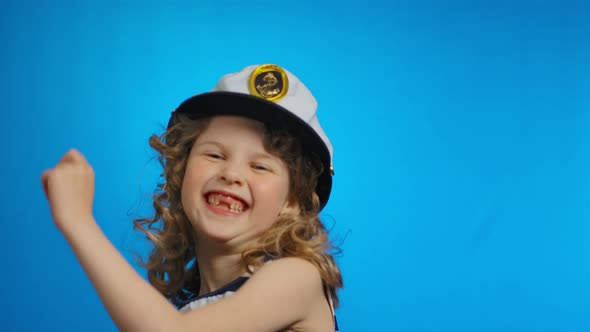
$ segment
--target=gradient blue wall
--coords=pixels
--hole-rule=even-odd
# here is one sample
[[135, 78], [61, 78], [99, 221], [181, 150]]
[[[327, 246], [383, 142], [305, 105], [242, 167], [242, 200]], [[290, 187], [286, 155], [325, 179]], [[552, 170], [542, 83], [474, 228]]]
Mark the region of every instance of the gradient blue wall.
[[338, 314], [342, 331], [590, 331], [590, 19], [590, 8], [581, 1], [351, 2], [194, 1], [190, 2], [79, 2], [57, 1], [3, 1], [0, 5], [0, 87], [3, 194], [1, 199], [2, 251], [0, 331], [112, 331], [116, 329], [66, 243], [53, 224], [40, 186], [39, 175], [72, 146], [81, 150], [96, 169], [95, 215], [105, 232], [130, 261], [134, 251], [145, 252], [145, 244], [131, 230], [131, 218], [149, 212], [149, 195], [159, 174], [146, 141], [151, 133], [160, 132], [173, 108], [187, 96], [210, 89], [221, 75], [254, 63], [279, 63], [294, 72], [313, 90], [320, 103], [319, 115], [335, 146], [335, 191], [323, 215], [344, 252], [339, 258], [346, 284]]

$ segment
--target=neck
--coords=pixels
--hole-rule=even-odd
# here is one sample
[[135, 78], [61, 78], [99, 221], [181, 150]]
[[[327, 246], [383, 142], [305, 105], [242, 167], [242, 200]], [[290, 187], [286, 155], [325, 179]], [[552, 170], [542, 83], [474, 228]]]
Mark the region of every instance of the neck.
[[200, 281], [199, 295], [203, 295], [216, 290], [222, 287], [232, 281], [246, 272], [242, 262], [241, 252], [233, 252], [218, 244], [206, 243], [202, 241], [197, 241], [195, 251], [199, 269]]

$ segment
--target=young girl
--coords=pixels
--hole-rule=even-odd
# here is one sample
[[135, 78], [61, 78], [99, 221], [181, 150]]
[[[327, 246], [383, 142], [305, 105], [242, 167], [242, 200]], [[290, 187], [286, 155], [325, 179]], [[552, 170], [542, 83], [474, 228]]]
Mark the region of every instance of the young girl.
[[317, 103], [307, 88], [291, 73], [276, 65], [249, 66], [238, 73], [224, 75], [212, 92], [200, 94], [186, 100], [173, 112], [166, 132], [161, 136], [152, 136], [149, 143], [160, 155], [164, 178], [154, 197], [155, 217], [136, 220], [135, 225], [154, 245], [146, 265], [150, 284], [146, 282], [122, 257], [103, 234], [92, 216], [94, 177], [92, 168], [77, 150], [70, 150], [54, 168], [43, 172], [42, 181], [55, 223], [67, 239], [116, 325], [124, 331], [338, 331], [333, 307], [338, 304], [336, 292], [342, 285], [341, 275], [330, 253], [332, 248], [318, 214], [328, 201], [332, 183], [331, 146], [316, 117]]

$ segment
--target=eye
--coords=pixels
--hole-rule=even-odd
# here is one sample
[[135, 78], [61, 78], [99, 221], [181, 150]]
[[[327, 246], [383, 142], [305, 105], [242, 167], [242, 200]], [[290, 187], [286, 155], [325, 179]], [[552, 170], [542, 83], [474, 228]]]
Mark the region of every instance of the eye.
[[213, 152], [207, 152], [209, 153], [205, 153], [205, 157], [206, 156], [211, 159], [218, 160], [223, 160], [224, 158], [224, 156], [222, 154]]
[[250, 166], [255, 170], [260, 171], [271, 171], [271, 168], [268, 166], [263, 164], [257, 163], [255, 163]]

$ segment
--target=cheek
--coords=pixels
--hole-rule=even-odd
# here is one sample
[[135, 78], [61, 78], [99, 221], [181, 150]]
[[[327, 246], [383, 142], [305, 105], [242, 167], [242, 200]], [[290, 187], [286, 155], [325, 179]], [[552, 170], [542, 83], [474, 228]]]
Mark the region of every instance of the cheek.
[[187, 165], [187, 170], [183, 179], [182, 184], [181, 197], [183, 204], [188, 202], [188, 200], [193, 200], [197, 196], [199, 196], [204, 182], [204, 172], [200, 171], [199, 165], [194, 164], [190, 165]]
[[181, 198], [182, 206], [186, 208], [190, 208], [192, 204], [191, 202], [194, 201], [193, 195], [193, 191], [191, 188], [191, 180], [190, 178], [185, 176], [183, 180], [183, 182], [181, 192]]
[[262, 205], [264, 205], [264, 209], [269, 213], [275, 215], [279, 213], [287, 201], [289, 192], [288, 184], [284, 181], [273, 181], [273, 182], [261, 184], [257, 185], [254, 189], [256, 192], [259, 200], [267, 203]]

